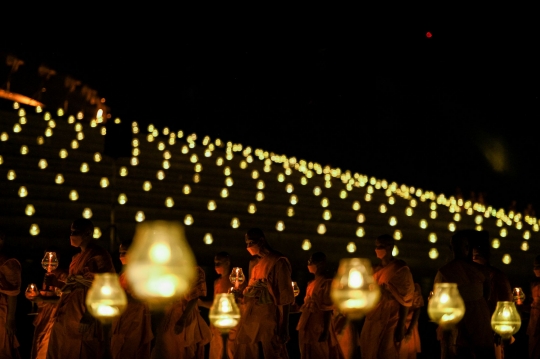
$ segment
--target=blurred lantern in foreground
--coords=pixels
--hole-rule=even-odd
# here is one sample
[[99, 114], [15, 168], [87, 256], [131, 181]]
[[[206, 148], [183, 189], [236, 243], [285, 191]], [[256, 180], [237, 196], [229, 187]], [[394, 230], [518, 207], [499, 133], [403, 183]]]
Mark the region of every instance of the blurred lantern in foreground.
[[516, 304], [520, 305], [523, 304], [523, 303], [525, 299], [525, 294], [522, 289], [521, 287], [517, 287], [513, 289], [513, 300]]
[[362, 258], [347, 258], [341, 260], [336, 276], [333, 280], [331, 290], [331, 296], [333, 301], [341, 312], [353, 320], [360, 319], [378, 303], [380, 296], [380, 289], [373, 277], [370, 260]]
[[234, 294], [222, 293], [216, 294], [216, 296], [210, 309], [209, 316], [210, 321], [221, 333], [227, 333], [238, 324], [240, 317], [240, 312], [238, 307], [236, 304]]
[[189, 286], [195, 275], [195, 261], [193, 253], [186, 240], [183, 226], [179, 222], [159, 221], [148, 221], [137, 225], [133, 243], [128, 252], [129, 261], [126, 267], [127, 278], [137, 297], [147, 302], [152, 309], [162, 310], [166, 304], [182, 296]]
[[111, 324], [113, 319], [119, 316], [125, 309], [127, 305], [127, 298], [124, 291], [120, 285], [117, 274], [113, 273], [104, 273], [100, 274], [95, 274], [95, 276], [86, 298], [86, 304], [88, 309], [92, 315], [104, 324]]
[[436, 283], [434, 289], [433, 294], [430, 299], [428, 305], [428, 313], [432, 321], [436, 323], [445, 330], [450, 329], [458, 323], [463, 318], [465, 311], [464, 301], [460, 295], [456, 283]]
[[518, 312], [514, 302], [508, 301], [499, 301], [491, 319], [491, 323], [492, 329], [504, 339], [509, 339], [518, 331], [521, 326], [521, 318]]

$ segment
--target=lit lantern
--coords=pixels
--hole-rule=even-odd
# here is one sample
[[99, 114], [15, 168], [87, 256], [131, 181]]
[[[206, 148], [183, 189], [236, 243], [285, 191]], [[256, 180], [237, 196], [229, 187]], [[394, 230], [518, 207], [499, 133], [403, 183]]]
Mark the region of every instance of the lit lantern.
[[81, 165], [80, 170], [83, 173], [85, 173], [89, 172], [89, 165], [86, 163], [84, 161]]
[[313, 192], [315, 196], [319, 196], [322, 192], [321, 188], [319, 186], [315, 186], [313, 190]]
[[214, 200], [210, 200], [207, 205], [208, 210], [210, 211], [214, 211], [217, 207], [216, 202]]
[[389, 222], [390, 226], [394, 226], [397, 225], [397, 220], [395, 216], [391, 216], [389, 219]]
[[380, 296], [380, 289], [372, 275], [371, 265], [369, 259], [359, 258], [347, 258], [341, 260], [337, 273], [332, 282], [331, 291], [331, 298], [341, 313], [345, 314], [349, 318], [355, 320], [360, 319], [378, 303]]
[[133, 243], [128, 250], [129, 261], [126, 267], [126, 272], [130, 286], [137, 297], [147, 302], [151, 308], [162, 310], [166, 304], [180, 298], [188, 289], [195, 275], [195, 259], [185, 237], [184, 228], [178, 222], [154, 221], [141, 223], [137, 225]]
[[236, 303], [234, 294], [230, 293], [218, 293], [215, 297], [209, 312], [209, 319], [212, 324], [216, 328], [222, 333], [228, 333], [233, 328], [237, 326], [240, 319], [240, 311]]
[[240, 224], [240, 223], [239, 219], [235, 217], [231, 221], [231, 227], [235, 229], [239, 228]]
[[187, 214], [184, 218], [184, 224], [188, 226], [193, 224], [194, 222], [193, 216], [191, 214]]
[[352, 209], [356, 211], [360, 210], [361, 206], [359, 201], [354, 201], [352, 205]]
[[302, 242], [301, 248], [306, 251], [310, 250], [312, 246], [310, 240], [308, 239], [304, 239]]
[[361, 238], [365, 236], [365, 232], [364, 228], [360, 226], [360, 227], [357, 228], [356, 232], [356, 236]]
[[355, 243], [353, 242], [349, 242], [346, 247], [347, 252], [352, 253], [356, 252], [356, 250], [357, 248]]
[[264, 199], [264, 193], [260, 191], [259, 190], [256, 194], [256, 200], [259, 201], [263, 201]]
[[31, 215], [35, 214], [35, 209], [33, 205], [32, 204], [28, 204], [25, 209], [25, 214], [28, 216], [33, 216]]
[[25, 186], [21, 186], [18, 191], [19, 198], [20, 197], [26, 197], [28, 194], [28, 192]]
[[89, 208], [84, 208], [83, 212], [82, 213], [83, 218], [89, 219], [91, 218], [93, 214], [91, 209]]
[[120, 193], [122, 194], [119, 194], [118, 199], [118, 203], [121, 205], [125, 205], [123, 204], [127, 203], [127, 197], [124, 193]]
[[198, 163], [196, 163], [194, 169], [195, 172], [198, 173], [202, 172], [203, 168], [202, 164]]
[[465, 311], [465, 306], [462, 298], [459, 293], [456, 283], [435, 283], [433, 294], [428, 303], [428, 314], [432, 321], [436, 323], [444, 329], [451, 329], [463, 318]]
[[[185, 195], [189, 195], [191, 193], [191, 189], [189, 185], [187, 183], [185, 186], [184, 184], [182, 191]], [[228, 190], [227, 193], [228, 195]]]
[[46, 160], [47, 159], [40, 159], [38, 163], [38, 167], [41, 169], [43, 169], [47, 168], [48, 164]]
[[402, 237], [402, 232], [398, 229], [397, 228], [394, 232], [393, 237], [395, 240], [401, 240], [403, 236]]
[[276, 230], [279, 231], [283, 231], [285, 228], [284, 222], [282, 221], [278, 221], [276, 224]]
[[146, 191], [150, 191], [152, 189], [152, 185], [150, 181], [145, 181], [143, 184], [143, 190]]
[[69, 194], [69, 199], [72, 201], [77, 201], [79, 197], [79, 196], [76, 190], [71, 190]]
[[434, 260], [438, 258], [439, 254], [438, 250], [435, 248], [431, 248], [429, 251], [429, 257]]
[[496, 238], [492, 240], [491, 244], [492, 248], [497, 249], [500, 247], [500, 240]]
[[95, 239], [99, 239], [101, 237], [102, 233], [99, 227], [94, 227], [93, 238]]
[[293, 217], [295, 213], [294, 208], [295, 207], [289, 206], [287, 209], [287, 216], [289, 217]]
[[324, 220], [330, 220], [332, 216], [330, 210], [326, 210], [324, 211], [322, 216]]
[[494, 332], [500, 335], [503, 340], [511, 338], [513, 334], [517, 333], [517, 332], [521, 326], [521, 318], [517, 309], [513, 301], [498, 301], [497, 306], [492, 316], [491, 321], [491, 326]]
[[135, 220], [138, 222], [143, 222], [145, 219], [145, 215], [143, 211], [137, 211], [135, 215]]
[[437, 241], [437, 237], [436, 233], [433, 233], [433, 232], [429, 234], [428, 238], [429, 242], [434, 243], [438, 242]]
[[119, 282], [118, 275], [115, 273], [96, 273], [92, 282], [92, 286], [88, 290], [86, 297], [86, 305], [90, 313], [102, 323], [105, 324], [111, 324], [114, 318], [119, 317], [120, 315], [125, 309], [127, 305], [127, 298], [125, 292]]
[[523, 304], [524, 301], [526, 296], [521, 287], [515, 287], [513, 290], [512, 294], [513, 296], [513, 301], [518, 304], [518, 305]]
[[16, 176], [16, 172], [13, 170], [9, 170], [7, 174], [7, 179], [10, 180], [15, 180]]
[[318, 225], [317, 229], [317, 233], [323, 235], [326, 233], [326, 226], [322, 223]]
[[31, 224], [29, 232], [32, 236], [36, 236], [40, 233], [40, 229], [38, 225], [38, 224], [33, 223], [35, 224]]
[[507, 265], [511, 263], [512, 259], [510, 255], [508, 254], [504, 254], [502, 258], [502, 262]]

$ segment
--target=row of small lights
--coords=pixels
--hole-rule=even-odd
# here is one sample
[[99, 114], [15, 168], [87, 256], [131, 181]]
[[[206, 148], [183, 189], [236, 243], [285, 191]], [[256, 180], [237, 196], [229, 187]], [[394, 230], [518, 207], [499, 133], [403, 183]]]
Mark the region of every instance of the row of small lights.
[[[307, 185], [307, 178], [314, 176], [310, 168], [314, 168], [317, 174], [325, 173], [325, 188], [331, 188], [331, 177], [340, 177], [341, 169], [331, 169], [328, 165], [323, 169], [319, 164], [307, 163], [301, 159], [298, 164], [295, 158], [288, 159], [284, 156], [276, 156], [260, 150], [254, 150], [259, 159], [265, 159], [264, 172], [270, 172], [270, 165], [272, 161], [284, 164], [286, 176], [292, 174], [292, 169], [285, 164], [289, 163], [306, 175], [301, 178], [301, 185]], [[409, 188], [403, 184], [399, 189], [396, 183], [389, 184], [384, 180], [380, 181], [372, 177], [365, 197], [365, 201], [370, 201], [373, 187], [386, 189], [386, 194], [389, 198], [389, 204], [396, 203], [391, 193], [395, 193], [408, 200], [413, 193], [423, 201], [429, 198], [435, 200], [434, 192], [424, 192], [420, 189]], [[484, 213], [487, 219], [492, 211], [498, 218], [497, 226], [502, 221], [501, 217], [507, 221], [513, 217], [512, 211], [505, 217], [503, 209], [496, 212], [489, 207], [487, 211], [476, 203], [472, 208], [470, 201], [464, 203], [460, 198], [457, 202], [452, 196], [448, 201], [442, 194], [437, 198], [437, 203], [449, 206], [451, 212], [455, 212], [454, 220], [459, 221], [462, 206], [467, 209], [467, 214], [473, 215], [473, 209]], [[345, 178], [341, 175], [342, 182], [347, 182], [347, 190], [351, 191], [353, 186], [362, 188], [367, 182], [367, 176], [353, 175], [358, 181], [353, 181], [350, 177], [350, 172], [346, 171]], [[190, 160], [195, 166], [194, 182], [198, 182], [201, 178], [197, 174], [203, 170], [196, 154], [192, 154]], [[167, 169], [171, 166], [168, 160], [172, 157], [169, 151], [165, 151], [165, 144], [161, 141], [158, 145], [159, 150], [164, 152], [163, 168]], [[226, 158], [230, 161], [233, 157], [232, 152], [242, 151], [242, 146], [238, 144], [234, 145], [227, 143]], [[57, 125], [47, 112], [43, 118], [49, 123], [44, 135], [48, 137], [52, 136], [52, 129]], [[132, 143], [134, 156], [130, 161], [133, 166], [138, 164], [137, 157], [140, 153], [138, 139], [134, 139]], [[249, 147], [242, 152], [247, 159], [242, 161], [239, 166], [243, 169], [247, 168], [247, 164], [254, 161]], [[196, 134], [191, 134], [187, 139], [189, 146], [182, 146], [182, 153], [187, 154], [190, 148], [195, 148]], [[14, 126], [14, 132], [19, 133], [21, 129], [20, 124], [27, 124], [24, 109], [19, 109], [20, 122]], [[205, 152], [205, 157], [210, 157], [215, 147], [206, 136], [202, 143], [208, 146]], [[159, 134], [157, 130], [150, 124], [147, 139], [151, 143]], [[233, 184], [230, 167], [226, 166], [224, 170], [226, 177], [226, 185], [230, 188]], [[75, 129], [78, 141], [84, 139], [82, 131], [82, 124], [76, 122]], [[413, 197], [410, 201], [411, 207], [407, 207], [405, 215], [412, 216], [416, 201]], [[169, 129], [164, 129], [163, 133], [170, 136], [169, 144], [174, 145], [176, 136], [174, 132], [169, 133]], [[432, 210], [430, 216], [434, 220], [437, 216], [436, 203], [432, 202], [430, 206]], [[319, 224], [316, 231], [320, 234], [324, 234], [327, 230], [325, 224]], [[135, 214], [136, 222], [144, 221], [144, 213], [140, 211]], [[120, 204], [124, 204], [128, 201], [126, 194], [120, 194], [118, 200]], [[77, 190], [71, 190], [69, 198], [74, 201], [78, 199]], [[164, 204], [168, 207], [174, 206], [174, 201], [171, 197], [167, 197]], [[364, 228], [359, 226], [355, 234], [362, 238], [365, 234]], [[275, 228], [279, 231], [283, 231], [285, 227], [283, 221], [278, 221]], [[188, 214], [183, 222], [187, 225], [192, 225], [193, 217]], [[476, 215], [477, 230], [481, 230], [482, 216]], [[101, 187], [105, 188], [109, 185], [107, 177], [103, 177], [100, 182]], [[231, 224], [232, 228], [239, 228], [239, 221], [236, 217], [232, 219]], [[323, 219], [327, 220], [331, 218], [331, 211], [326, 209], [323, 213]], [[431, 243], [437, 243], [436, 233], [429, 233], [429, 239]], [[148, 192], [151, 188], [151, 181], [145, 181], [142, 188]], [[354, 252], [356, 247], [353, 241], [347, 245], [348, 252]], [[24, 198], [27, 194], [27, 190], [23, 185], [19, 191], [19, 195]], [[308, 239], [301, 245], [306, 251], [312, 247]], [[248, 207], [248, 213], [256, 213], [256, 206], [251, 203]], [[85, 173], [89, 171], [88, 163], [82, 163], [81, 172]], [[434, 259], [439, 255], [435, 247], [430, 252], [430, 257]], [[208, 209], [213, 211], [216, 207], [215, 201], [211, 200], [208, 204]], [[394, 237], [399, 241], [402, 237], [401, 230], [395, 230]], [[47, 167], [46, 159], [41, 159], [38, 166], [43, 169]], [[54, 181], [59, 184], [63, 183], [63, 176], [59, 173]], [[393, 215], [389, 220], [389, 224], [394, 227], [398, 221]], [[127, 176], [128, 172], [127, 167], [121, 167], [120, 176]], [[15, 172], [11, 169], [8, 173], [8, 179], [15, 180]], [[316, 197], [323, 192], [317, 185], [313, 190]], [[291, 204], [295, 205], [298, 201], [297, 196], [293, 194], [290, 199]], [[264, 198], [264, 194], [259, 191], [255, 198], [261, 202]], [[323, 198], [321, 202], [322, 207], [326, 207], [330, 204], [327, 198]], [[498, 248], [501, 242], [495, 238], [492, 243], [493, 248]], [[380, 213], [385, 213], [387, 209], [385, 204], [380, 204], [379, 209]], [[60, 158], [67, 158], [67, 151], [63, 148], [60, 152]], [[264, 189], [264, 181], [260, 180], [256, 183], [258, 189]], [[287, 193], [293, 193], [293, 185], [289, 183], [286, 187]], [[220, 193], [223, 198], [228, 197], [228, 191], [225, 187]], [[365, 217], [362, 213], [357, 216], [358, 223], [363, 223]], [[427, 228], [427, 221], [422, 219], [419, 226], [423, 229]], [[95, 127], [103, 120], [91, 120], [91, 127]], [[287, 213], [291, 218], [294, 214], [294, 208], [289, 206]], [[451, 232], [456, 230], [456, 224], [451, 222], [448, 228]], [[138, 125], [134, 122], [132, 126], [134, 134], [139, 132]], [[356, 200], [353, 204], [353, 209], [360, 210], [360, 203]], [[185, 185], [183, 191], [186, 195], [191, 192], [189, 185]], [[278, 182], [284, 182], [285, 176], [281, 172], [278, 176]], [[34, 214], [33, 205], [28, 206], [25, 212]], [[522, 242], [521, 250], [528, 250], [528, 242]], [[93, 158], [98, 163], [101, 159], [101, 154], [96, 153]], [[252, 173], [252, 178], [257, 179], [260, 175], [255, 169]], [[159, 170], [157, 176], [161, 181], [164, 177], [164, 172]], [[22, 145], [21, 154], [28, 154], [28, 148]], [[347, 197], [347, 192], [342, 190], [339, 197], [343, 199]], [[530, 231], [524, 231], [524, 239], [530, 239]], [[507, 233], [506, 229], [502, 227], [500, 235], [504, 238]], [[5, 132], [0, 135], [2, 141], [7, 140], [8, 136]], [[223, 147], [223, 142], [218, 139], [214, 142], [217, 146]], [[78, 148], [78, 143], [75, 139], [72, 143], [72, 149]], [[75, 123], [75, 118], [71, 116], [67, 119], [70, 124]], [[224, 161], [220, 156], [216, 162], [219, 167]], [[39, 136], [37, 144], [44, 144], [43, 137]], [[105, 127], [101, 127], [100, 134], [105, 135]], [[519, 225], [520, 213], [514, 217]], [[178, 138], [183, 137], [183, 131], [178, 131]], [[534, 223], [533, 230], [538, 231], [538, 224]], [[205, 238], [205, 243], [209, 243], [208, 234]], [[76, 118], [82, 120], [82, 112]], [[59, 117], [64, 114], [59, 110]], [[116, 119], [116, 124], [121, 121]], [[0, 155], [0, 165], [2, 160]]]

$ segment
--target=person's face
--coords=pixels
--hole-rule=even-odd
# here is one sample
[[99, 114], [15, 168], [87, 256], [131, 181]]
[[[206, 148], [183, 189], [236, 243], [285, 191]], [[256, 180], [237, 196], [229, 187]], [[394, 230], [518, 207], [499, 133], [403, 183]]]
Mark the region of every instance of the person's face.
[[473, 249], [473, 261], [480, 264], [485, 265], [486, 263], [486, 259], [479, 253], [477, 249]]
[[540, 264], [535, 263], [533, 267], [533, 270], [536, 277], [540, 277]]
[[70, 240], [71, 246], [76, 247], [80, 247], [84, 239], [83, 238], [83, 234], [82, 232], [71, 227], [70, 238]]
[[375, 250], [375, 251], [377, 258], [382, 259], [386, 257], [390, 257], [392, 252], [392, 246], [390, 245], [385, 244], [377, 240], [376, 239]]
[[316, 274], [317, 270], [317, 264], [313, 262], [311, 256], [307, 263], [308, 271], [313, 274]]
[[253, 256], [258, 255], [260, 252], [260, 248], [261, 242], [260, 240], [256, 240], [250, 239], [246, 237], [245, 242], [246, 240], [247, 251]]
[[126, 248], [121, 245], [120, 244], [119, 251], [119, 258], [123, 266], [127, 264], [127, 255], [126, 257], [127, 252], [127, 248]]
[[221, 258], [217, 258], [217, 256], [214, 260], [214, 264], [216, 273], [220, 275], [225, 275], [226, 273], [224, 272], [228, 271], [229, 265], [230, 265], [229, 261]]

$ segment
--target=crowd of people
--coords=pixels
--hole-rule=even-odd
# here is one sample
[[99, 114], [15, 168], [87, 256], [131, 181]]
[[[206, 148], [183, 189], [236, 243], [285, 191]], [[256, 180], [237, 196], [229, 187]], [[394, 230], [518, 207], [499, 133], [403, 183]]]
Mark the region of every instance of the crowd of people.
[[[38, 305], [31, 355], [31, 359], [100, 358], [130, 359], [215, 358], [245, 359], [256, 358], [289, 358], [287, 347], [289, 340], [289, 316], [299, 313], [297, 326], [299, 349], [302, 358], [329, 358], [334, 359], [357, 358], [372, 359], [385, 358], [414, 359], [422, 351], [418, 325], [420, 312], [426, 303], [407, 263], [393, 256], [394, 238], [386, 233], [376, 238], [374, 249], [379, 262], [373, 265], [373, 275], [380, 288], [381, 294], [378, 304], [361, 320], [351, 321], [335, 307], [330, 294], [333, 275], [324, 252], [312, 252], [307, 263], [307, 271], [314, 276], [307, 286], [302, 304], [296, 303], [291, 276], [291, 265], [287, 256], [273, 249], [260, 228], [249, 229], [245, 235], [245, 245], [251, 257], [246, 281], [239, 287], [230, 282], [231, 259], [227, 251], [215, 254], [214, 266], [217, 276], [212, 293], [233, 293], [241, 311], [240, 323], [225, 337], [202, 317], [199, 308], [210, 308], [213, 301], [207, 297], [206, 273], [199, 265], [190, 288], [182, 298], [169, 304], [159, 316], [151, 312], [147, 304], [133, 294], [123, 271], [118, 278], [128, 298], [127, 309], [113, 322], [109, 333], [86, 309], [85, 298], [95, 274], [115, 271], [111, 255], [92, 240], [94, 226], [89, 219], [77, 219], [71, 224], [70, 245], [81, 250], [72, 258], [68, 272], [56, 268], [45, 276], [44, 286], [55, 288], [61, 294], [56, 297], [36, 296], [29, 298]], [[512, 289], [506, 275], [489, 263], [489, 236], [486, 231], [462, 230], [452, 236], [451, 244], [453, 259], [440, 268], [434, 278], [434, 283], [456, 283], [465, 304], [465, 315], [457, 325], [449, 330], [438, 329], [442, 358], [504, 358], [505, 349], [512, 341], [502, 340], [491, 330], [491, 316], [498, 301], [513, 301]], [[7, 257], [1, 250], [6, 238], [0, 231], [0, 358], [19, 358], [15, 314], [17, 297], [21, 290], [21, 265], [16, 259]], [[540, 281], [531, 284], [531, 300], [525, 304], [519, 303], [530, 315], [528, 329], [530, 358], [540, 358]], [[125, 241], [119, 247], [120, 262], [126, 266], [130, 241]], [[540, 278], [540, 255], [534, 261], [534, 274]]]

